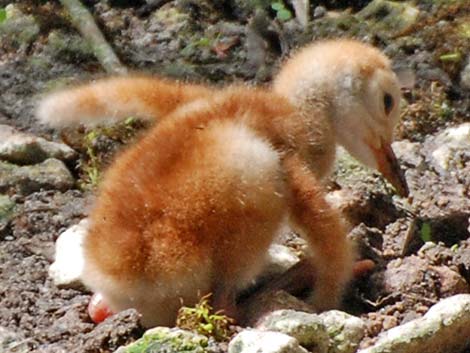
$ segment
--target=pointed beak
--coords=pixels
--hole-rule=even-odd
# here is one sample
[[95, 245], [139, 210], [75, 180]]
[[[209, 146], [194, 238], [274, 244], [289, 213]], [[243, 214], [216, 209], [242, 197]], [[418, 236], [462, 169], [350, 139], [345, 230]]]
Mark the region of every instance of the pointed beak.
[[392, 149], [390, 144], [382, 141], [380, 148], [375, 148], [369, 145], [373, 152], [378, 165], [378, 169], [381, 174], [393, 185], [396, 190], [398, 195], [402, 197], [405, 197], [409, 195], [409, 189], [403, 172], [400, 167], [397, 159]]

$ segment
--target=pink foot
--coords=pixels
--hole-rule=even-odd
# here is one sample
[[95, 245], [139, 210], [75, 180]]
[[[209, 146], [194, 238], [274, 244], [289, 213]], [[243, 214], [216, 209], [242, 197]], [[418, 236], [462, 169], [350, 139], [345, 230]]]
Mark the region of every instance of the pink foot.
[[88, 313], [92, 321], [97, 324], [103, 321], [110, 316], [114, 314], [111, 310], [101, 294], [102, 293], [96, 293], [92, 295], [92, 296], [88, 306]]

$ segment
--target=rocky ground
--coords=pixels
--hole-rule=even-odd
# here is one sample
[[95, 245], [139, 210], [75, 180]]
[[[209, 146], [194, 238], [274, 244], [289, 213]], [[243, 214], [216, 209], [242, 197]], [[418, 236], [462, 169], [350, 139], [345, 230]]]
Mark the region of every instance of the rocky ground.
[[[340, 153], [338, 168], [329, 186], [331, 200], [338, 203], [352, 225], [351, 237], [356, 240], [361, 258], [372, 259], [376, 265], [374, 271], [352, 284], [342, 309], [362, 320], [359, 338], [340, 352], [352, 352], [382, 343], [378, 335], [399, 325], [421, 323], [429, 308], [444, 298], [470, 292], [470, 137], [470, 118], [470, 3], [465, 0], [367, 1], [313, 1], [306, 8], [303, 1], [200, 1], [182, 0], [164, 1], [86, 0], [86, 5], [123, 64], [130, 69], [158, 74], [183, 80], [205, 82], [221, 85], [233, 82], [268, 83], [283, 57], [298, 46], [316, 39], [343, 36], [358, 38], [382, 48], [393, 60], [397, 69], [411, 69], [415, 74], [414, 86], [404, 92], [403, 116], [394, 148], [406, 173], [412, 196], [409, 200], [398, 199], [379, 176], [362, 168], [349, 157]], [[39, 94], [54, 88], [106, 74], [87, 43], [71, 24], [70, 17], [57, 1], [0, 1], [0, 168], [0, 352], [111, 352], [143, 335], [137, 313], [131, 310], [123, 312], [98, 325], [90, 321], [86, 309], [91, 294], [78, 286], [59, 287], [48, 277], [48, 269], [54, 258], [54, 243], [60, 233], [86, 216], [101, 169], [120, 146], [129, 142], [141, 125], [132, 120], [115, 129], [55, 131], [39, 125], [33, 118], [33, 106]], [[453, 308], [467, 308], [467, 321], [461, 321], [455, 332], [447, 351], [470, 351], [470, 343], [463, 333], [468, 326], [470, 311], [466, 305], [449, 302]], [[292, 233], [280, 238], [291, 257], [302, 246]], [[298, 342], [283, 338], [288, 351], [303, 351]], [[205, 346], [210, 351], [227, 351], [227, 344], [211, 343]], [[271, 336], [256, 336], [256, 342], [274, 341]], [[243, 343], [231, 343], [230, 352], [238, 352]], [[427, 320], [442, 309], [437, 308], [425, 316]], [[298, 340], [303, 346], [314, 351], [313, 346]], [[323, 323], [337, 319], [314, 319]], [[317, 351], [329, 349], [316, 344]], [[443, 336], [436, 330], [434, 338]], [[244, 333], [249, 340], [253, 333]], [[284, 303], [295, 300], [283, 298]]]

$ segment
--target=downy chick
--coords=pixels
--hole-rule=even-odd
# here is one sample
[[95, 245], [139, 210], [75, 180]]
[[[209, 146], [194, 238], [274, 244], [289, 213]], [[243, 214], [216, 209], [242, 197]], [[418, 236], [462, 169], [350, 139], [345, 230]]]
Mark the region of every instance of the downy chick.
[[336, 143], [342, 144], [363, 163], [379, 169], [402, 195], [408, 192], [390, 145], [393, 128], [398, 119], [399, 85], [387, 58], [370, 46], [352, 40], [337, 40], [314, 44], [302, 50], [285, 63], [276, 79], [272, 90], [243, 87], [230, 87], [218, 91], [206, 86], [184, 85], [171, 81], [141, 77], [113, 78], [53, 94], [41, 102], [37, 114], [41, 121], [57, 125], [79, 122], [101, 121], [102, 116], [118, 119], [131, 115], [160, 120], [141, 140], [120, 155], [105, 174], [91, 219], [91, 227], [84, 244], [85, 258], [84, 282], [93, 290], [100, 292], [114, 311], [132, 307], [142, 312], [144, 325], [170, 325], [174, 322], [181, 298], [187, 306], [196, 302], [199, 294], [213, 292], [215, 308], [233, 309], [235, 294], [252, 280], [261, 269], [266, 251], [286, 214], [293, 228], [306, 238], [315, 255], [316, 282], [312, 303], [320, 310], [335, 307], [350, 276], [353, 256], [340, 215], [325, 202], [320, 180], [328, 174], [333, 163]]

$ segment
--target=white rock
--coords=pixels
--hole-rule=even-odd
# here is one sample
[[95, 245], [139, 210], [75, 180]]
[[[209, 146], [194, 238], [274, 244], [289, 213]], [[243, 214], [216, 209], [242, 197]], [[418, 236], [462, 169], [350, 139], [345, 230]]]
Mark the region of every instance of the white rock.
[[424, 159], [420, 152], [421, 146], [419, 143], [411, 142], [408, 140], [397, 141], [392, 143], [392, 148], [395, 154], [399, 160], [402, 160], [409, 164], [413, 165], [415, 167], [419, 168], [424, 166]]
[[364, 338], [366, 326], [363, 320], [355, 316], [350, 315], [344, 312], [336, 310], [330, 310], [319, 315], [326, 327], [330, 340], [330, 347], [327, 353], [352, 353], [357, 351], [360, 341]]
[[437, 147], [431, 152], [431, 157], [434, 165], [444, 170], [448, 170], [450, 162], [454, 156], [456, 151], [466, 149], [470, 149], [470, 123], [465, 123], [455, 127], [446, 129], [441, 133], [436, 136], [433, 140], [433, 144]]
[[55, 260], [49, 269], [49, 275], [58, 287], [77, 288], [83, 287], [81, 278], [84, 262], [83, 251], [82, 246], [84, 237], [86, 234], [88, 226], [88, 220], [84, 219], [76, 225], [72, 226], [62, 233], [59, 236], [56, 242], [55, 253]]
[[387, 353], [391, 352], [396, 353], [437, 353], [460, 352], [470, 344], [470, 294], [461, 294], [443, 300], [432, 307], [422, 318], [416, 319], [405, 324], [391, 329], [381, 334], [375, 345], [366, 349], [360, 351], [357, 353]]
[[315, 352], [322, 353], [328, 352], [329, 338], [326, 328], [322, 320], [318, 315], [292, 310], [277, 310], [264, 317], [262, 321], [257, 325], [257, 329], [280, 332], [296, 338], [300, 345], [309, 349], [315, 347]]
[[295, 253], [295, 252], [288, 247], [283, 245], [277, 244], [272, 244], [268, 250], [268, 255], [266, 263], [261, 276], [263, 277], [272, 276], [278, 275], [283, 273], [300, 261], [299, 257]]
[[308, 353], [308, 351], [301, 347], [296, 339], [285, 334], [276, 332], [253, 330], [245, 330], [234, 337], [230, 342], [228, 348], [228, 353]]

